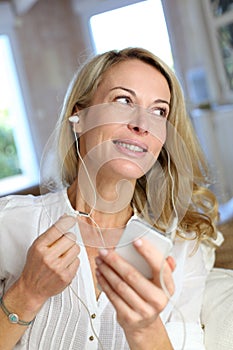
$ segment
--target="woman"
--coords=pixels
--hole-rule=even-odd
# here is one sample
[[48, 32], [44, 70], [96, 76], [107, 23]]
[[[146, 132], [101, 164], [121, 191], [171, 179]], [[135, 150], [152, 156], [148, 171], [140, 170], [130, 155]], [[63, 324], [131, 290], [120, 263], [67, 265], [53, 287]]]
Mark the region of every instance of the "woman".
[[[0, 245], [0, 292], [2, 296], [0, 314], [0, 349], [106, 349], [167, 349], [204, 349], [202, 332], [199, 318], [202, 298], [207, 273], [201, 248], [197, 243], [215, 238], [216, 234], [214, 223], [217, 216], [216, 198], [206, 188], [206, 166], [186, 113], [181, 90], [174, 74], [160, 59], [143, 49], [133, 48], [117, 52], [113, 51], [96, 56], [81, 69], [71, 84], [67, 94], [59, 123], [58, 147], [63, 190], [35, 198], [31, 196], [22, 197], [14, 196], [2, 198]], [[119, 256], [113, 248], [117, 243], [126, 225], [135, 215], [160, 230], [175, 237], [172, 254], [165, 260], [146, 239], [135, 237], [134, 246], [151, 267], [152, 277], [147, 279], [125, 260]]]

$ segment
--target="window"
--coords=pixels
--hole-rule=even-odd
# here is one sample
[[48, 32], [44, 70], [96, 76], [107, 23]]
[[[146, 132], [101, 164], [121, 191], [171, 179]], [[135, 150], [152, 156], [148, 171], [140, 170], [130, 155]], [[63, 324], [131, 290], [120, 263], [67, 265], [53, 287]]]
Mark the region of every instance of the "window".
[[139, 46], [149, 50], [161, 58], [171, 67], [173, 67], [173, 61], [167, 28], [164, 16], [162, 5], [160, 0], [147, 0], [123, 7], [97, 14], [90, 18], [90, 25], [95, 51], [99, 53], [112, 49], [121, 49], [130, 46]]
[[217, 66], [218, 77], [222, 87], [222, 91], [232, 99], [233, 93], [233, 0], [205, 0], [203, 4], [204, 4], [204, 10], [205, 10], [213, 48], [216, 62]]
[[229, 86], [229, 87], [233, 92], [233, 21], [226, 25], [220, 26], [218, 29], [218, 36], [219, 44], [222, 56], [223, 63], [225, 71]]
[[0, 90], [0, 195], [4, 195], [10, 193], [35, 185], [38, 181], [38, 169], [33, 146], [27, 121], [25, 109], [15, 64], [12, 52], [10, 38], [3, 33], [0, 37], [0, 75], [1, 79]]
[[233, 9], [233, 1], [231, 0], [209, 0], [211, 1], [211, 5], [212, 11], [215, 17], [220, 16]]

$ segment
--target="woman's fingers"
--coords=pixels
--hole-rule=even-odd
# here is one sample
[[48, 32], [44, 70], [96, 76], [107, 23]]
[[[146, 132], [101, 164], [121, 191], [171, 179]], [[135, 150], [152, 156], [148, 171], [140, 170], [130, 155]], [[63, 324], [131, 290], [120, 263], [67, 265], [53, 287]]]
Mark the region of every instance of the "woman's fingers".
[[73, 217], [63, 216], [51, 227], [43, 234], [38, 237], [29, 249], [27, 256], [27, 260], [22, 275], [22, 279], [27, 288], [31, 290], [34, 297], [43, 300], [62, 291], [69, 284], [70, 284], [76, 273], [79, 265], [79, 261], [78, 256], [80, 249], [76, 242], [76, 236], [67, 230], [74, 226], [75, 222]]
[[166, 260], [167, 260], [167, 264], [168, 263], [170, 267], [172, 272], [174, 271], [176, 267], [176, 263], [174, 258], [172, 256], [168, 256]]
[[49, 246], [46, 253], [51, 255], [51, 259], [56, 259], [59, 257], [63, 256], [68, 250], [74, 246], [76, 246], [78, 247], [76, 243], [76, 236], [72, 233], [68, 232], [59, 238], [54, 244]]
[[[159, 312], [166, 306], [168, 300], [166, 295], [159, 284], [157, 286], [154, 282], [147, 279], [132, 266], [119, 256], [113, 251], [107, 251], [103, 250], [105, 251], [100, 251], [101, 258], [99, 260], [103, 262], [98, 266], [99, 271], [101, 272], [112, 287], [125, 300], [125, 302], [131, 305], [132, 298], [132, 294], [129, 289], [125, 289], [125, 293], [123, 293], [124, 288], [124, 284], [130, 287], [134, 293], [136, 293], [140, 298], [148, 303], [155, 309]], [[120, 284], [114, 276], [117, 274], [121, 280]], [[135, 299], [133, 301], [135, 304]], [[128, 291], [126, 294], [126, 290]]]
[[72, 264], [75, 259], [77, 258], [80, 251], [80, 247], [78, 245], [74, 244], [62, 255], [58, 258], [62, 261], [62, 264], [64, 268], [68, 268], [70, 264]]
[[74, 217], [70, 216], [69, 216], [65, 214], [56, 222], [44, 233], [39, 236], [37, 242], [43, 241], [43, 244], [48, 247], [52, 245], [68, 231], [74, 226], [76, 222]]
[[[159, 313], [162, 308], [164, 307], [164, 303], [167, 301], [161, 290], [154, 285], [137, 272], [133, 267], [129, 266], [126, 272], [126, 275], [134, 274], [135, 278], [135, 281], [133, 281], [133, 277], [128, 277], [132, 285], [127, 280], [127, 278], [120, 276], [108, 265], [99, 259], [98, 258], [96, 262], [98, 267], [97, 272], [97, 277], [99, 278], [99, 282], [105, 284], [101, 284], [102, 288], [104, 292], [110, 291], [111, 295], [108, 294], [109, 299], [113, 302], [114, 297], [114, 302], [119, 298], [133, 310], [139, 314], [146, 318], [150, 318], [154, 315]], [[147, 293], [144, 292], [146, 288], [148, 293], [148, 286], [145, 286], [146, 283], [150, 284], [150, 292], [154, 296], [156, 295], [159, 300], [159, 303], [148, 300]], [[142, 288], [144, 291], [143, 295], [139, 294], [137, 290], [131, 286], [135, 284], [141, 284]], [[106, 286], [106, 280], [108, 284]]]
[[119, 323], [124, 328], [133, 328], [138, 327], [140, 328], [146, 325], [147, 322], [155, 319], [159, 315], [150, 305], [139, 298], [135, 292], [132, 293], [131, 298], [128, 298], [128, 302], [123, 298], [128, 294], [129, 290], [125, 289], [124, 291], [119, 294], [119, 290], [117, 290], [116, 286], [110, 284], [109, 280], [107, 280], [103, 274], [99, 270], [98, 269], [96, 273], [98, 282], [101, 285], [102, 289], [106, 294], [113, 305], [117, 311], [117, 319]]
[[39, 255], [49, 256], [49, 259], [53, 260], [65, 254], [67, 250], [68, 250], [74, 245], [76, 245], [76, 237], [72, 232], [66, 232], [76, 224], [75, 220], [72, 216], [64, 215], [44, 233], [38, 237], [39, 238], [33, 242], [33, 248], [37, 251]]
[[[153, 284], [160, 288], [166, 287], [166, 294], [172, 295], [174, 292], [174, 286], [173, 279], [172, 275], [173, 267], [174, 266], [170, 267], [171, 264], [175, 266], [174, 258], [170, 257], [168, 263], [166, 258], [149, 242], [145, 239], [141, 239], [133, 243], [135, 247], [142, 256], [147, 262], [150, 266], [152, 271], [152, 278]], [[145, 286], [147, 286], [150, 292], [150, 284], [147, 279], [144, 279], [144, 284], [143, 286], [136, 283], [137, 280], [141, 274], [123, 259], [119, 259], [121, 258], [113, 251], [109, 250], [101, 250], [100, 252], [101, 258], [118, 273], [128, 284], [133, 285], [139, 294], [143, 295], [144, 293]]]
[[165, 256], [158, 250], [154, 247], [145, 239], [140, 239], [136, 241], [135, 240], [134, 245], [137, 250], [144, 258], [148, 263], [152, 269], [153, 281], [156, 285], [161, 287], [166, 288], [166, 294], [172, 295], [174, 292], [174, 284], [172, 276], [172, 273], [175, 268], [175, 260], [171, 256], [167, 257]]

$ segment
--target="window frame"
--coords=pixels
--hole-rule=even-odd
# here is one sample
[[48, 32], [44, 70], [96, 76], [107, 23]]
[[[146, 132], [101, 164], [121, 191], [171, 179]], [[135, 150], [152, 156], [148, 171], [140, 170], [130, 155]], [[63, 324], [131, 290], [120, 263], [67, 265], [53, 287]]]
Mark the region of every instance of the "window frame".
[[220, 88], [220, 100], [224, 103], [232, 102], [233, 94], [233, 89], [230, 88], [229, 83], [225, 69], [221, 50], [218, 39], [218, 29], [223, 26], [228, 24], [233, 23], [233, 8], [231, 11], [227, 12], [220, 16], [214, 16], [213, 11], [210, 0], [203, 0], [202, 5], [203, 10], [204, 14], [204, 18], [206, 19], [206, 23], [207, 31], [209, 35], [212, 52], [216, 69], [215, 69]]
[[[102, 53], [105, 51], [113, 49], [122, 49], [128, 46], [142, 46], [157, 55], [173, 69], [174, 69], [174, 62], [173, 53], [164, 12], [162, 0], [159, 0], [159, 4], [155, 5], [157, 0], [144, 0], [128, 4], [124, 6], [119, 6], [113, 9], [102, 11], [89, 17], [89, 34], [91, 38], [93, 48], [95, 53]], [[104, 27], [101, 27], [103, 21], [110, 23], [105, 26], [115, 24], [115, 28], [117, 28], [117, 23], [122, 20], [122, 27], [127, 31], [124, 24], [127, 23], [127, 27], [130, 27], [129, 34], [123, 34], [120, 27], [117, 31], [117, 35], [115, 37], [114, 29], [111, 36], [111, 28], [109, 29], [111, 40], [111, 44], [109, 40], [105, 40], [105, 44], [103, 44], [102, 38], [104, 38], [104, 30], [98, 37], [95, 32], [95, 29], [102, 31]], [[140, 16], [148, 12], [148, 20], [143, 27], [145, 27], [145, 33], [141, 29], [137, 32], [138, 23], [140, 19], [139, 16]], [[152, 18], [149, 16], [153, 14], [152, 9], [157, 10], [158, 21], [160, 28], [154, 24], [150, 26], [156, 18], [156, 13]], [[131, 17], [136, 18], [131, 24], [130, 20], [126, 21], [126, 13], [130, 13]], [[159, 42], [163, 33], [162, 39], [164, 39], [163, 43], [166, 43], [162, 48]], [[154, 29], [153, 41], [150, 37], [150, 32], [152, 34]], [[124, 44], [120, 42], [119, 38], [123, 39]], [[133, 30], [135, 33], [135, 39], [132, 35]], [[130, 44], [128, 43], [128, 37], [130, 40]], [[97, 22], [99, 26], [95, 26]], [[141, 10], [139, 13], [139, 7]], [[141, 35], [142, 31], [144, 35]], [[125, 37], [127, 38], [124, 42]], [[110, 17], [112, 21], [109, 20]]]
[[[10, 46], [10, 50], [9, 54], [11, 57], [14, 64], [14, 69], [16, 73], [16, 89], [20, 91], [19, 99], [18, 100], [20, 104], [20, 115], [23, 131], [23, 136], [17, 129], [16, 132], [15, 142], [19, 153], [20, 166], [22, 169], [22, 174], [18, 175], [10, 176], [0, 179], [0, 196], [3, 196], [21, 191], [39, 184], [39, 174], [38, 161], [33, 142], [32, 141], [32, 137], [29, 120], [28, 121], [29, 103], [29, 97], [26, 86], [26, 80], [25, 80], [16, 39], [14, 30], [15, 18], [9, 3], [2, 3], [0, 6], [1, 19], [0, 26], [0, 35], [4, 35], [8, 38]], [[24, 159], [25, 152], [27, 152], [27, 157], [26, 162]]]

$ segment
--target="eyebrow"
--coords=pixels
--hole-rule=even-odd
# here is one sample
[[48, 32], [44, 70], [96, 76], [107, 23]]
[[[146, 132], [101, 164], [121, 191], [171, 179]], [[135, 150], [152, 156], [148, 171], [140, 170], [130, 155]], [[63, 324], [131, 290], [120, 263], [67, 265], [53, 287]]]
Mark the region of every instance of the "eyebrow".
[[[124, 90], [130, 93], [135, 97], [136, 97], [136, 95], [135, 91], [131, 90], [131, 89], [120, 86], [117, 86], [110, 89], [110, 91], [112, 91], [118, 89]], [[152, 103], [164, 103], [168, 105], [170, 108], [170, 103], [168, 101], [161, 99], [157, 99]]]

